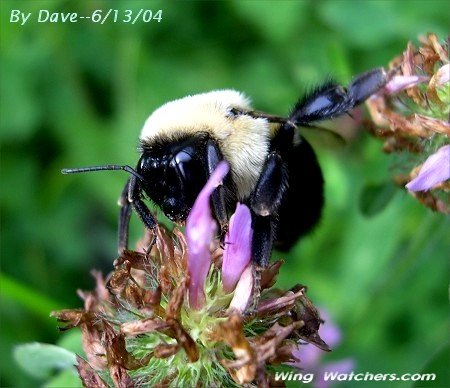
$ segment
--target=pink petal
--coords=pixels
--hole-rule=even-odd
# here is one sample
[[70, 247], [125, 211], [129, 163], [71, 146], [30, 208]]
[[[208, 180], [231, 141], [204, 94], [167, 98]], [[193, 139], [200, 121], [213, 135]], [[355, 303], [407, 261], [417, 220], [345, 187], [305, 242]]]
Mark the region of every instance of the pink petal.
[[410, 191], [426, 191], [440, 183], [450, 179], [450, 144], [442, 147], [435, 153], [428, 157], [416, 178], [410, 181], [405, 187]]
[[402, 76], [398, 75], [393, 77], [382, 89], [385, 94], [394, 94], [399, 92], [403, 90], [424, 82], [428, 80], [429, 78], [425, 76], [420, 76], [416, 75], [412, 76]]
[[223, 284], [225, 292], [231, 292], [235, 287], [243, 271], [250, 261], [251, 257], [251, 246], [253, 231], [251, 225], [251, 216], [249, 208], [245, 205], [238, 203], [236, 210], [230, 219], [229, 229], [225, 239], [225, 247], [223, 256], [222, 273]]
[[234, 295], [232, 300], [230, 304], [230, 309], [236, 309], [241, 312], [244, 312], [247, 306], [252, 293], [253, 285], [253, 281], [252, 266], [250, 263], [245, 269], [242, 274], [236, 286]]
[[217, 167], [208, 180], [205, 186], [200, 192], [186, 221], [186, 237], [188, 248], [188, 271], [190, 276], [189, 289], [189, 302], [191, 307], [195, 309], [201, 308], [205, 300], [204, 285], [211, 263], [211, 256], [210, 247], [217, 230], [217, 226], [216, 222], [212, 216], [210, 205], [210, 197], [216, 187], [220, 185], [223, 179], [229, 170], [229, 166], [227, 162], [223, 161]]

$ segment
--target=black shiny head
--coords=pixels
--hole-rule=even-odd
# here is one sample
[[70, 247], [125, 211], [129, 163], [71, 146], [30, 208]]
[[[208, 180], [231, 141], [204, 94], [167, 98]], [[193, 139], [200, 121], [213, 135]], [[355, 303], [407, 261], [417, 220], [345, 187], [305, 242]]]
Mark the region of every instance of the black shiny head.
[[184, 221], [193, 205], [197, 196], [207, 181], [206, 164], [204, 159], [206, 138], [200, 134], [195, 136], [186, 137], [178, 141], [162, 142], [154, 142], [150, 145], [145, 143], [142, 144], [142, 155], [136, 168], [137, 173], [143, 177], [140, 183], [141, 188], [152, 201], [159, 206], [169, 219], [176, 222]]

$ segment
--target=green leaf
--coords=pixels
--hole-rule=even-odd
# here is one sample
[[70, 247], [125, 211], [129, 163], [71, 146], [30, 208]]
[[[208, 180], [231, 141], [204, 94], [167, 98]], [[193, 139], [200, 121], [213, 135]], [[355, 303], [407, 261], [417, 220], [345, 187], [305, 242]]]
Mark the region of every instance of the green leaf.
[[367, 184], [363, 189], [359, 199], [359, 207], [362, 214], [368, 217], [371, 217], [377, 214], [383, 210], [393, 198], [397, 190], [397, 188], [393, 182], [389, 181], [379, 183], [371, 184]]
[[0, 274], [1, 287], [0, 294], [4, 297], [13, 300], [28, 310], [36, 314], [45, 321], [49, 321], [48, 317], [51, 311], [61, 309], [62, 304], [54, 300], [17, 280], [4, 274]]
[[63, 348], [51, 344], [35, 343], [29, 343], [16, 346], [14, 350], [14, 357], [17, 363], [30, 375], [39, 379], [45, 379], [53, 376], [56, 371], [72, 368], [76, 362], [76, 355], [73, 353]]

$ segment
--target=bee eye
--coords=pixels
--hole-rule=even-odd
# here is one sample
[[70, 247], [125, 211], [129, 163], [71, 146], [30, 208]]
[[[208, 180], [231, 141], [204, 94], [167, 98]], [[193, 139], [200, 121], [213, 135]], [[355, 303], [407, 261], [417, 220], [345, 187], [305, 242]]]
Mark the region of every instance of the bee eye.
[[187, 152], [183, 150], [183, 151], [177, 153], [174, 159], [174, 163], [175, 163], [180, 174], [184, 182], [189, 182], [192, 180], [195, 168], [198, 167], [198, 162]]
[[206, 179], [204, 169], [199, 159], [195, 157], [194, 149], [184, 149], [176, 154], [172, 161], [175, 166], [179, 176], [183, 183], [183, 191], [188, 198], [195, 200], [196, 197], [205, 183]]

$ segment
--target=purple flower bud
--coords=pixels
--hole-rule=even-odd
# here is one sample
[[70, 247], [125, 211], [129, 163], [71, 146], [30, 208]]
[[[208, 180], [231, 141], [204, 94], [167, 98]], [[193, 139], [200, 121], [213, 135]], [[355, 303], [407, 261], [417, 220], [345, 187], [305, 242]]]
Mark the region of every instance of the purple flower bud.
[[235, 212], [230, 219], [229, 229], [225, 239], [225, 247], [223, 256], [222, 273], [223, 284], [225, 292], [230, 292], [234, 289], [244, 270], [250, 261], [251, 257], [251, 246], [253, 231], [251, 225], [251, 216], [249, 208], [245, 205], [238, 203]]
[[210, 197], [217, 186], [219, 186], [229, 170], [229, 166], [227, 162], [223, 161], [217, 167], [198, 196], [186, 221], [186, 237], [188, 248], [188, 271], [190, 276], [189, 289], [189, 303], [192, 308], [197, 309], [201, 308], [205, 300], [204, 285], [211, 263], [211, 254], [210, 250], [212, 242], [217, 230], [217, 224], [212, 215], [210, 205]]
[[405, 186], [410, 191], [427, 191], [438, 184], [445, 181], [450, 178], [450, 144], [442, 147], [435, 153], [428, 157], [422, 166], [418, 175]]

